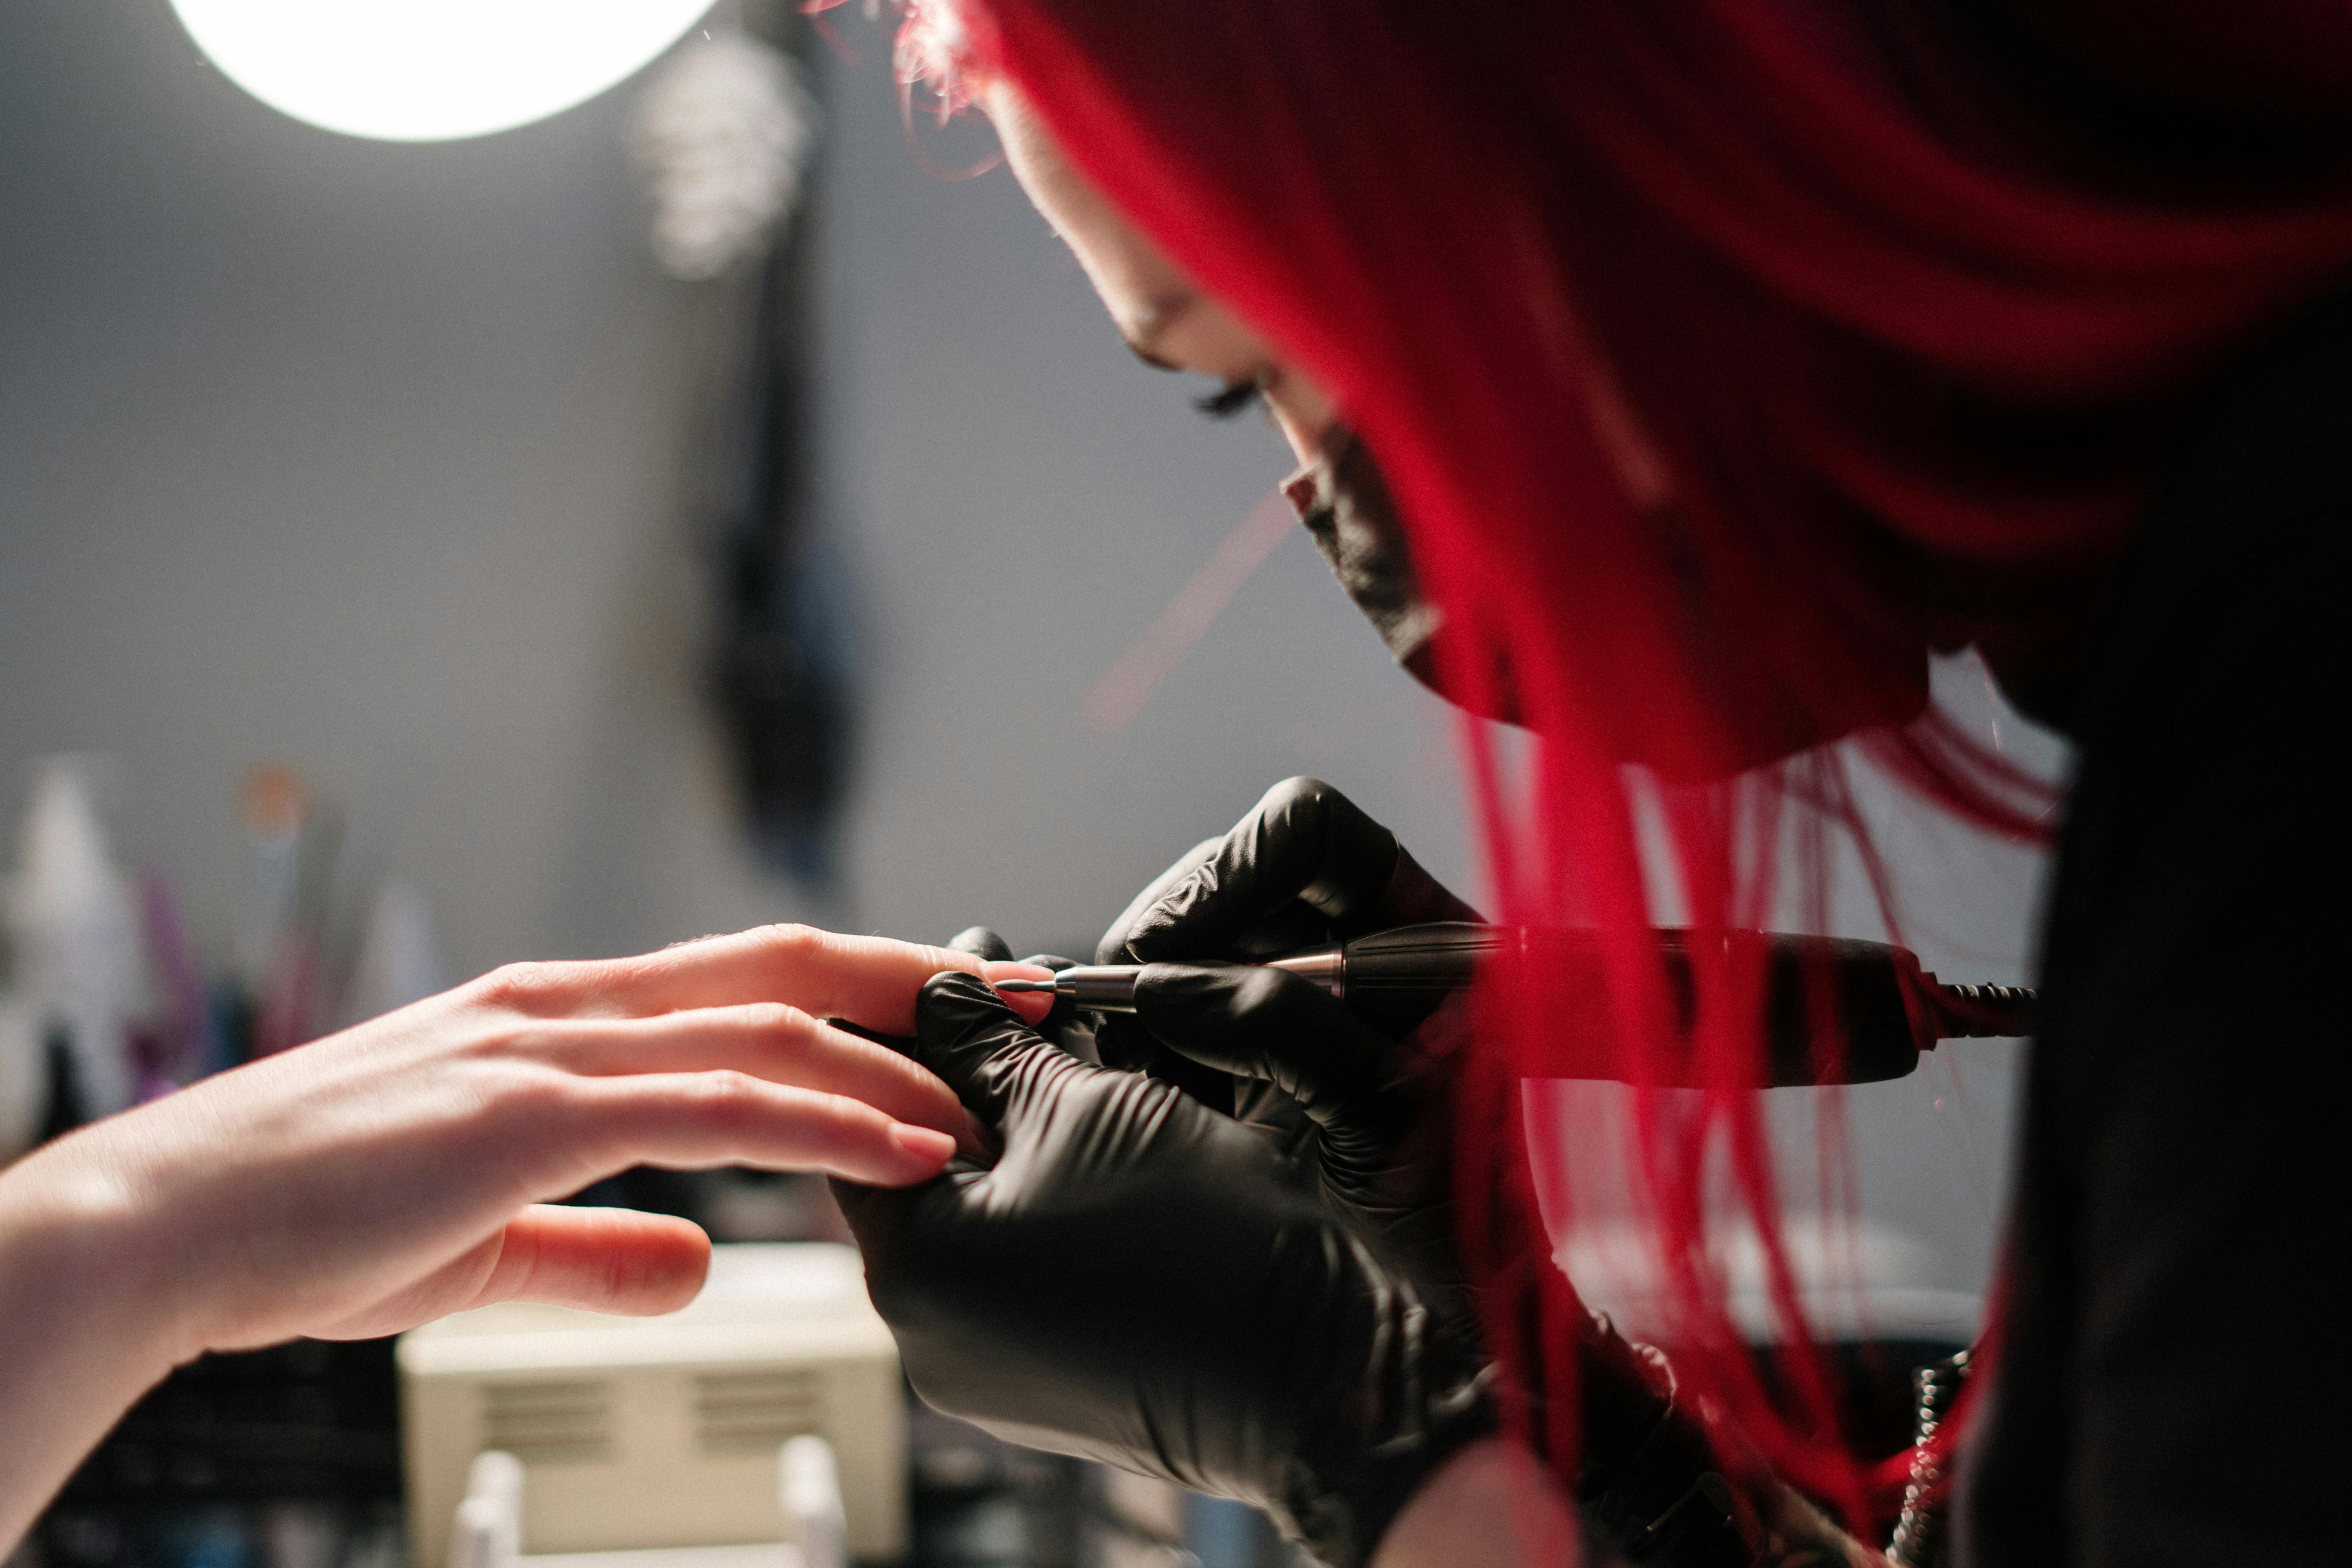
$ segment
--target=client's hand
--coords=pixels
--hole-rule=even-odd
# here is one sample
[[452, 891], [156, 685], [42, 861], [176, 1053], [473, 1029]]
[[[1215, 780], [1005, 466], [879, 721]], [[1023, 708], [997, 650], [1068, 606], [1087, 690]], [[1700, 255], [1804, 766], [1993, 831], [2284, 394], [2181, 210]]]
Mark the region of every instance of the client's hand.
[[1260, 1506], [1329, 1564], [1360, 1563], [1417, 1484], [1469, 1440], [1491, 1429], [1474, 1332], [1438, 1307], [1410, 1270], [1334, 1214], [1271, 1140], [1144, 1075], [1090, 1068], [1041, 1039], [991, 991], [963, 975], [942, 975], [923, 988], [915, 1051], [1003, 1141], [992, 1169], [960, 1168], [937, 1182], [897, 1193], [835, 1185], [866, 1256], [870, 1292], [897, 1335], [909, 1376], [928, 1402], [1020, 1442], [1087, 1456]]
[[631, 1212], [541, 1206], [635, 1163], [820, 1170], [885, 1186], [922, 1181], [943, 1168], [970, 1123], [950, 1089], [891, 1049], [821, 1021], [834, 1016], [890, 1035], [912, 1030], [917, 987], [941, 968], [1041, 974], [933, 948], [784, 927], [700, 941], [635, 959], [520, 964], [342, 1033], [231, 1071], [58, 1141], [0, 1173], [0, 1424], [31, 1447], [0, 1470], [0, 1544], [5, 1544], [119, 1411], [173, 1365], [208, 1350], [391, 1332], [465, 1307], [520, 1299], [646, 1314], [682, 1306], [700, 1286], [709, 1242], [688, 1222]]

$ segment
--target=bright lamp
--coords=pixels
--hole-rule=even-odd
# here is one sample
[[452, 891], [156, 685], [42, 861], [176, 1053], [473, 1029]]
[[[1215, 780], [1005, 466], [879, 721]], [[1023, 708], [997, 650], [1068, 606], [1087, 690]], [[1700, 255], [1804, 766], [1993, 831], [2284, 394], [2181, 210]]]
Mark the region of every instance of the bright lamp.
[[714, 0], [172, 0], [173, 7], [195, 43], [222, 72], [261, 101], [296, 119], [331, 131], [376, 140], [422, 142], [472, 137], [526, 124], [573, 106], [622, 80], [662, 53], [709, 10]]

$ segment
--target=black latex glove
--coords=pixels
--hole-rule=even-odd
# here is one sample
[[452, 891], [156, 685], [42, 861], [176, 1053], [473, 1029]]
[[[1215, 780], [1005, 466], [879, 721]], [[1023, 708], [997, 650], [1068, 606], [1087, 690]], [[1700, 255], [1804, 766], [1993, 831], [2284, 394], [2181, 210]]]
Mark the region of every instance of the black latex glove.
[[1238, 1120], [1271, 1140], [1334, 1209], [1410, 1262], [1426, 1281], [1451, 1286], [1460, 1277], [1452, 1236], [1453, 1121], [1445, 1059], [1424, 1051], [1425, 1037], [1397, 1043], [1364, 1023], [1321, 988], [1293, 975], [1263, 968], [1155, 963], [1138, 979], [1134, 1018], [1182, 1059], [1233, 1077]]
[[1494, 1429], [1474, 1334], [1438, 1307], [1411, 1271], [1334, 1213], [1273, 1141], [1148, 1076], [1087, 1066], [1036, 1036], [980, 981], [950, 973], [928, 982], [919, 1002], [915, 1058], [947, 1082], [1003, 1142], [992, 1169], [963, 1167], [911, 1190], [835, 1187], [864, 1252], [870, 1296], [897, 1337], [908, 1376], [927, 1402], [1016, 1442], [1096, 1459], [1264, 1508], [1285, 1532], [1336, 1568], [1356, 1568], [1421, 1481], [1466, 1443]]
[[[1034, 1027], [1038, 1035], [1087, 1063], [1099, 1062], [1095, 1038], [1096, 1014], [1078, 1010], [1073, 998], [1056, 994], [1049, 1012]], [[1014, 962], [1016, 957], [1009, 942], [992, 928], [976, 924], [959, 932], [942, 945], [988, 961]], [[1055, 954], [1039, 953], [1017, 960], [1057, 972], [1078, 966], [1080, 961]]]
[[1349, 940], [1402, 924], [1444, 921], [1477, 921], [1482, 917], [1413, 862], [1394, 836], [1328, 784], [1299, 776], [1276, 784], [1227, 835], [1195, 847], [1137, 897], [1104, 935], [1096, 955], [1098, 963], [1261, 959], [1328, 942]]
[[1275, 786], [1229, 834], [1197, 847], [1136, 899], [1101, 942], [1100, 962], [1145, 962], [1133, 1015], [1101, 1017], [1095, 1043], [1106, 1063], [1144, 1070], [1273, 1133], [1314, 1174], [1330, 1201], [1384, 1236], [1434, 1279], [1454, 1271], [1447, 1221], [1451, 1110], [1444, 1099], [1444, 1058], [1457, 1043], [1456, 1019], [1361, 1016], [1307, 980], [1263, 968], [1219, 968], [1409, 923], [1479, 918], [1415, 864], [1392, 835], [1329, 785], [1300, 777]]
[[[1097, 946], [1097, 963], [1250, 963], [1412, 922], [1478, 920], [1477, 913], [1423, 871], [1394, 837], [1328, 784], [1296, 777], [1276, 785], [1224, 837], [1200, 844], [1139, 894], [1107, 931]], [[1255, 1086], [1255, 1075], [1203, 1070], [1202, 1059], [1139, 1015], [1105, 1017], [1097, 1032], [1104, 1063], [1148, 1071], [1177, 1083], [1215, 1109], [1234, 1110], [1245, 1119], [1296, 1126], [1296, 1109]], [[1390, 1039], [1410, 1032], [1417, 1016], [1364, 1019]], [[1160, 1020], [1190, 1039], [1200, 1034], [1169, 1010]], [[1189, 1016], [1206, 1016], [1197, 1000]]]
[[[1467, 1043], [1458, 1003], [1432, 1016], [1365, 1016], [1299, 976], [1237, 964], [1408, 924], [1482, 917], [1427, 874], [1387, 830], [1328, 784], [1298, 777], [1276, 785], [1225, 837], [1198, 846], [1135, 900], [1102, 940], [1098, 963], [1144, 962], [1133, 1016], [1102, 1017], [1096, 1040], [1103, 1059], [1158, 1076], [1273, 1134], [1331, 1205], [1405, 1259], [1449, 1321], [1475, 1321], [1478, 1311], [1462, 1281], [1453, 1238], [1450, 1057]], [[1596, 1314], [1576, 1338], [1582, 1444], [1577, 1489], [1598, 1535], [1634, 1561], [1694, 1565], [1746, 1563], [1749, 1547], [1734, 1525], [1699, 1426], [1674, 1404], [1671, 1375], [1657, 1352], [1628, 1342]]]

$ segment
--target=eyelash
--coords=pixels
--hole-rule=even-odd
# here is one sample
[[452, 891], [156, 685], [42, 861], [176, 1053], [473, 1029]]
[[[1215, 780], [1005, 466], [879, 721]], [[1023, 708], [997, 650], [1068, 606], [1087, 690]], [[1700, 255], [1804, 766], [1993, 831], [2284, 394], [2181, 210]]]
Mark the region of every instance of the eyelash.
[[1229, 421], [1261, 403], [1264, 390], [1263, 382], [1259, 377], [1229, 382], [1216, 391], [1194, 399], [1193, 405], [1200, 414], [1212, 419]]

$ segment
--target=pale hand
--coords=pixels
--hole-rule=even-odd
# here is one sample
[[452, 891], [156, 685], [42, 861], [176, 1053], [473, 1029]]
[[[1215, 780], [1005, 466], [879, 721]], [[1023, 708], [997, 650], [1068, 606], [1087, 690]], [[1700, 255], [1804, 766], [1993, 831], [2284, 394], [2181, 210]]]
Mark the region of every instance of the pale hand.
[[[350, 1030], [239, 1068], [59, 1140], [0, 1173], [0, 1422], [14, 1454], [0, 1470], [0, 1552], [122, 1409], [173, 1366], [206, 1351], [390, 1333], [467, 1307], [518, 1299], [635, 1314], [672, 1310], [694, 1296], [708, 1264], [709, 1240], [685, 1220], [546, 1205], [634, 1164], [823, 1171], [872, 1185], [905, 1185], [937, 1174], [970, 1127], [956, 1096], [902, 1055], [823, 1022], [837, 1017], [882, 1033], [910, 1034], [917, 989], [940, 969], [1037, 977], [1046, 971], [892, 942], [776, 926], [623, 960], [519, 964]], [[1018, 999], [1024, 1013], [1043, 1014], [1048, 996]]]

